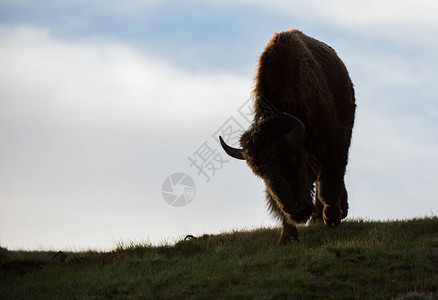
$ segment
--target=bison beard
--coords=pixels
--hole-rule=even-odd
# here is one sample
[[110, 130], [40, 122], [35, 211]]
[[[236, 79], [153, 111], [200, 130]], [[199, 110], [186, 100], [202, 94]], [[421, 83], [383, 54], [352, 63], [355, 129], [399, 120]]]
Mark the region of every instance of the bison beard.
[[253, 92], [255, 113], [252, 125], [240, 138], [241, 149], [231, 148], [220, 138], [222, 146], [229, 155], [238, 159], [244, 159], [255, 174], [265, 181], [268, 206], [271, 212], [280, 218], [282, 225], [280, 243], [287, 243], [298, 239], [296, 224], [307, 222], [310, 217], [314, 220], [323, 220], [328, 227], [336, 226], [347, 216], [348, 208], [347, 193], [344, 182], [356, 106], [353, 86], [346, 68], [334, 50], [326, 44], [309, 37], [296, 29], [273, 34], [260, 58]]

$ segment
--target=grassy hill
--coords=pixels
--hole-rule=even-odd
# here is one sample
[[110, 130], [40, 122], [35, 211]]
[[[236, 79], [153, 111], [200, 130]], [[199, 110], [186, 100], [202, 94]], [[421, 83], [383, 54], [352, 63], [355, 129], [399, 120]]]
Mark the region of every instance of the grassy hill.
[[110, 252], [83, 252], [69, 253], [64, 263], [50, 262], [54, 252], [36, 252], [10, 251], [0, 247], [0, 299], [105, 299], [109, 298], [205, 299], [217, 298], [230, 299], [438, 299], [438, 217], [389, 222], [346, 221], [335, 229], [330, 229], [320, 224], [299, 227], [301, 241], [290, 245], [276, 246], [280, 229], [259, 229], [251, 231], [239, 231], [183, 240], [175, 244], [156, 247], [147, 245], [124, 245]]

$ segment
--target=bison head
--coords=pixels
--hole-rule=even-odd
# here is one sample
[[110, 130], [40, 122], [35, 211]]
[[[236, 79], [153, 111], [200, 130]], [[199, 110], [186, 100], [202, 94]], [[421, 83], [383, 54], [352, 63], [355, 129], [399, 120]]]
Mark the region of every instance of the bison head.
[[307, 152], [302, 150], [302, 142], [305, 132], [305, 127], [301, 120], [291, 115], [284, 113], [273, 117], [256, 119], [251, 126], [240, 138], [241, 149], [229, 147], [220, 136], [221, 145], [227, 154], [238, 159], [244, 159], [255, 174], [264, 180], [266, 187], [268, 201], [272, 201], [271, 207], [275, 207], [274, 211], [283, 219], [284, 218], [290, 223], [299, 223], [306, 222], [314, 210], [312, 195], [313, 188], [312, 169]]

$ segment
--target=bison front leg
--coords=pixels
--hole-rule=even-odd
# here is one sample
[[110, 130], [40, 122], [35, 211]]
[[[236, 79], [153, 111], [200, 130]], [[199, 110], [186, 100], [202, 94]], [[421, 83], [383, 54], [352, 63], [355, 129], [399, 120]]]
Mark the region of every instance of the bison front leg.
[[291, 221], [290, 219], [288, 222], [288, 218], [286, 216], [282, 216], [281, 218], [282, 222], [282, 229], [280, 239], [278, 243], [279, 244], [287, 244], [298, 240], [298, 232], [296, 226]]
[[292, 242], [298, 240], [298, 234], [297, 229], [295, 225], [295, 221], [291, 219], [290, 215], [284, 212], [277, 201], [273, 197], [269, 191], [269, 189], [266, 189], [266, 196], [269, 210], [276, 216], [281, 219], [282, 227], [280, 238], [278, 244], [287, 244]]

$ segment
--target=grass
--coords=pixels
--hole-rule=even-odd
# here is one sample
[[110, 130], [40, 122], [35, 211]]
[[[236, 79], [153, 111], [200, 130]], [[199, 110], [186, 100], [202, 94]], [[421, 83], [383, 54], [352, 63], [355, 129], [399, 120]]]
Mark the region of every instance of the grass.
[[119, 246], [111, 252], [83, 252], [69, 253], [65, 263], [51, 263], [50, 258], [55, 252], [36, 252], [10, 251], [0, 247], [0, 299], [7, 299], [136, 299], [209, 299], [213, 298], [232, 299], [438, 299], [438, 217], [389, 222], [370, 222], [350, 220], [343, 223], [336, 229], [330, 229], [318, 223], [299, 228], [301, 242], [283, 246], [275, 246], [279, 236], [279, 229], [259, 229], [251, 231], [238, 231], [180, 241], [173, 245], [156, 246], [131, 244]]

